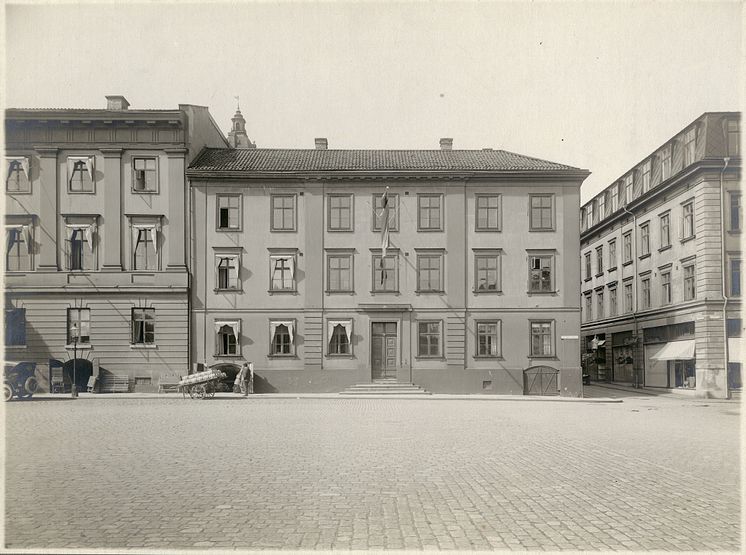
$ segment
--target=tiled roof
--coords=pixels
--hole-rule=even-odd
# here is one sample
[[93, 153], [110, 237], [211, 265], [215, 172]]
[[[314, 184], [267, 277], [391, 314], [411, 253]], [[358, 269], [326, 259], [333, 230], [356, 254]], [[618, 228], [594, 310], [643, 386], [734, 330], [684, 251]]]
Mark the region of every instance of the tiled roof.
[[190, 165], [191, 171], [262, 172], [323, 172], [388, 171], [466, 171], [585, 171], [573, 167], [500, 150], [357, 150], [285, 149], [216, 149], [206, 148]]

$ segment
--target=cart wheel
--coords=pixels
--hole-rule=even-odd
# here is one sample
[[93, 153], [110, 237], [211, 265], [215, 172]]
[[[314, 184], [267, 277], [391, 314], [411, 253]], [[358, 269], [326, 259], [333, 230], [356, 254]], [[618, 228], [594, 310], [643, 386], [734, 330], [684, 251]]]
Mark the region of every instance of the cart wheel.
[[192, 387], [192, 393], [194, 398], [203, 399], [204, 399], [207, 393], [207, 392], [206, 388], [204, 384], [198, 384]]
[[195, 386], [187, 386], [186, 389], [186, 391], [192, 399], [195, 397], [194, 390], [195, 392]]
[[38, 388], [38, 380], [33, 376], [29, 376], [24, 383], [24, 387], [25, 391], [29, 394], [29, 396], [36, 392]]
[[207, 397], [212, 398], [215, 396], [216, 388], [215, 390], [215, 385], [211, 383], [205, 384]]
[[13, 396], [14, 392], [12, 386], [9, 384], [5, 383], [4, 386], [4, 393], [5, 401], [10, 401]]

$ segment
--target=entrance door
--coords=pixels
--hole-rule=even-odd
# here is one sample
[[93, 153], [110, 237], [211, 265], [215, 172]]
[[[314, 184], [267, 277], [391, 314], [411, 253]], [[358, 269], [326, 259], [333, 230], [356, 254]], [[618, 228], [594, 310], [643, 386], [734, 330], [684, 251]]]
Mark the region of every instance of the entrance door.
[[371, 350], [372, 378], [377, 379], [396, 378], [397, 346], [397, 322], [377, 322], [372, 324]]

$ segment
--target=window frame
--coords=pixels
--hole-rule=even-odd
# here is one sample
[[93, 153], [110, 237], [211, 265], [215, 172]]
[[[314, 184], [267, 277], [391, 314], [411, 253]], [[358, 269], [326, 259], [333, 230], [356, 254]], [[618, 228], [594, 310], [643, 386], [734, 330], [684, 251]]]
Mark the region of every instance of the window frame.
[[[64, 222], [65, 236], [63, 239], [65, 262], [64, 271], [69, 272], [90, 272], [97, 271], [98, 267], [98, 247], [96, 239], [98, 234], [98, 215], [63, 215]], [[73, 268], [73, 237], [77, 235], [76, 231], [82, 234], [82, 240], [80, 241], [81, 255], [84, 261], [89, 261], [80, 268]], [[87, 247], [89, 254], [84, 254]]]
[[[269, 284], [268, 291], [270, 294], [297, 293], [297, 277], [298, 263], [297, 251], [289, 252], [279, 252], [269, 251]], [[283, 287], [284, 288], [274, 289], [274, 275], [276, 268], [276, 261], [280, 259], [286, 259], [290, 260], [290, 265], [287, 269], [290, 276], [291, 286], [287, 288]], [[284, 276], [286, 268], [282, 267], [282, 281], [284, 286], [285, 281]]]
[[[728, 258], [728, 285], [729, 297], [739, 298], [742, 296], [743, 274], [743, 266], [741, 257], [736, 256]], [[734, 280], [734, 263], [737, 263], [738, 269], [738, 280]], [[737, 283], [738, 290], [734, 292], [734, 284]]]
[[[327, 193], [327, 232], [333, 233], [344, 232], [354, 232], [354, 195], [351, 193]], [[348, 199], [349, 203], [347, 207], [349, 214], [349, 225], [346, 227], [333, 227], [332, 222], [332, 213], [334, 208], [332, 205], [332, 199], [342, 199], [344, 198]]]
[[616, 238], [608, 241], [608, 262], [607, 271], [611, 271], [617, 269], [617, 256], [616, 245], [617, 241]]
[[[354, 355], [353, 350], [354, 324], [353, 319], [349, 318], [344, 319], [327, 319], [326, 356], [330, 358], [352, 358]], [[337, 327], [339, 326], [343, 326], [344, 322], [348, 324], [350, 329], [349, 336], [346, 343], [348, 350], [346, 353], [332, 352], [332, 342], [335, 336]], [[329, 327], [334, 324], [331, 335], [329, 333]]]
[[[417, 287], [415, 292], [418, 294], [429, 293], [444, 293], [444, 279], [445, 275], [444, 266], [444, 260], [445, 256], [444, 250], [416, 249], [416, 273]], [[425, 260], [438, 260], [438, 266], [437, 270], [438, 276], [438, 288], [430, 288], [424, 289], [421, 287], [422, 283], [422, 262]], [[433, 269], [428, 268], [429, 272]]]
[[672, 279], [672, 272], [669, 266], [666, 268], [660, 269], [660, 277], [661, 305], [669, 305], [673, 302]]
[[623, 282], [623, 314], [636, 313], [634, 304], [635, 300], [634, 295], [635, 295], [633, 278]]
[[[24, 349], [28, 347], [26, 308], [24, 307], [15, 307], [8, 304], [4, 310], [5, 344], [6, 350], [19, 349]], [[22, 315], [20, 318], [16, 318], [23, 321], [23, 329], [18, 331], [18, 341], [13, 333], [13, 327], [11, 326], [9, 320], [15, 319], [10, 315], [14, 313]]]
[[696, 159], [697, 135], [697, 125], [691, 127], [684, 132], [683, 147], [683, 166], [685, 167], [694, 163]]
[[[154, 155], [132, 155], [131, 160], [131, 192], [135, 194], [159, 194], [160, 186], [159, 157]], [[144, 170], [137, 170], [136, 165], [137, 161], [153, 161], [154, 167], [153, 171], [154, 177], [154, 189], [143, 189], [141, 190], [136, 188], [137, 178], [137, 171], [143, 171], [148, 172], [147, 168]]]
[[[157, 345], [156, 338], [156, 309], [153, 307], [131, 307], [130, 322], [131, 331], [130, 338], [130, 345], [140, 347], [154, 347]], [[141, 342], [135, 341], [136, 332], [135, 331], [136, 322], [141, 322], [143, 327], [142, 333], [143, 341]], [[151, 325], [153, 330], [149, 332], [147, 330], [147, 324], [148, 320], [146, 317], [147, 314], [152, 314]], [[152, 334], [152, 341], [148, 342], [147, 337], [148, 333]], [[142, 313], [142, 318], [136, 318], [136, 314], [138, 311]]]
[[595, 291], [596, 301], [596, 319], [601, 319], [605, 318], [604, 292], [602, 288]]
[[[684, 295], [684, 301], [692, 301], [697, 299], [696, 284], [696, 263], [692, 261], [688, 262], [682, 262], [682, 271]], [[688, 281], [691, 280], [691, 293], [688, 287]], [[686, 275], [690, 269], [691, 271], [691, 276]]]
[[[529, 193], [528, 210], [529, 208], [529, 232], [552, 232], [556, 230], [555, 199], [555, 193]], [[533, 214], [534, 207], [533, 206], [533, 198], [549, 198], [550, 202], [549, 211], [550, 223], [549, 227], [537, 226], [534, 221]], [[545, 207], [537, 207], [542, 211], [548, 209]]]
[[[73, 321], [77, 321], [81, 330], [83, 322], [87, 320], [88, 332], [87, 341], [80, 341], [80, 335], [77, 344], [77, 348], [85, 348], [91, 346], [91, 309], [88, 307], [67, 307], [66, 334], [66, 347], [73, 348], [74, 346], [70, 332], [71, 322], [71, 314], [77, 313], [78, 317]], [[81, 317], [83, 313], [87, 314], [87, 319], [82, 319]]]
[[652, 281], [651, 274], [650, 273], [640, 276], [640, 298], [641, 310], [646, 310], [652, 308]]
[[[556, 358], [555, 331], [555, 320], [551, 319], [529, 319], [528, 328], [529, 326], [529, 350], [528, 359], [536, 359], [538, 358], [543, 359]], [[548, 325], [549, 331], [549, 337], [550, 353], [534, 354], [533, 343], [534, 332], [533, 334], [534, 325]], [[541, 334], [542, 338], [545, 334]]]
[[[292, 358], [296, 357], [296, 350], [297, 324], [296, 320], [291, 318], [292, 319], [273, 319], [269, 321], [269, 358]], [[288, 346], [289, 352], [285, 353], [281, 352], [275, 352], [275, 339], [277, 332], [277, 330], [280, 325], [284, 326], [288, 331], [288, 335], [289, 341]], [[292, 326], [292, 330], [286, 326], [289, 322]]]
[[583, 295], [584, 302], [584, 306], [585, 310], [584, 311], [585, 321], [589, 322], [593, 320], [593, 303], [592, 292], [590, 291]]
[[[30, 222], [23, 224], [9, 224], [5, 225], [6, 237], [5, 260], [6, 264], [5, 269], [6, 273], [24, 273], [34, 271], [34, 255], [33, 257], [34, 244], [33, 237], [34, 233], [33, 226]], [[16, 259], [20, 261], [25, 259], [28, 264], [18, 264], [28, 266], [28, 269], [11, 269], [11, 258]], [[10, 242], [10, 235], [12, 233], [14, 240], [12, 244]], [[16, 256], [12, 256], [15, 250], [19, 254]]]
[[[444, 232], [444, 197], [443, 193], [417, 193], [417, 232]], [[438, 226], [429, 226], [427, 227], [423, 226], [422, 217], [422, 211], [425, 207], [422, 206], [422, 201], [427, 198], [428, 199], [433, 199], [437, 198], [439, 200], [438, 213]], [[428, 205], [427, 210], [433, 210], [433, 208]]]
[[592, 267], [592, 253], [589, 251], [584, 254], [584, 260], [585, 276], [584, 281], [591, 280], [593, 276]]
[[[355, 290], [354, 283], [354, 253], [350, 251], [332, 251], [326, 253], [326, 286], [325, 293], [332, 294], [338, 293], [343, 294], [353, 294]], [[349, 273], [349, 289], [333, 289], [331, 281], [332, 272], [331, 263], [332, 259], [346, 259], [349, 261], [349, 266], [347, 270]]]
[[[399, 232], [399, 193], [389, 193], [388, 194], [389, 204], [392, 200], [394, 201], [393, 212], [391, 207], [389, 207], [389, 232]], [[383, 210], [383, 207], [377, 207], [377, 203], [382, 199], [384, 193], [379, 194], [373, 194], [371, 203], [372, 209], [371, 231], [376, 232], [381, 232], [383, 228], [382, 221], [381, 225], [377, 225], [378, 217], [376, 213], [377, 210]], [[394, 225], [391, 225], [392, 215], [393, 213]]]
[[[243, 212], [243, 193], [216, 193], [216, 202], [215, 200], [216, 212], [215, 229], [219, 232], [242, 232]], [[221, 199], [237, 199], [238, 206], [236, 207], [237, 213], [236, 219], [237, 225], [234, 227], [230, 227], [230, 212], [233, 207], [229, 205], [226, 207], [228, 211], [228, 226], [224, 227], [221, 226], [221, 210], [225, 207], [221, 207]]]
[[[692, 199], [681, 203], [682, 214], [681, 225], [681, 241], [684, 242], [696, 237], [695, 223], [694, 200]], [[691, 232], [687, 235], [688, 220]], [[690, 209], [690, 213], [687, 215], [687, 209]]]
[[616, 284], [607, 286], [609, 293], [609, 317], [614, 317], [618, 315], [618, 288]]
[[[32, 185], [30, 163], [30, 156], [7, 156], [6, 159], [7, 164], [6, 169], [6, 181], [5, 190], [7, 194], [14, 195], [20, 194], [24, 195], [32, 193]], [[13, 189], [9, 187], [11, 181], [12, 175], [17, 173], [19, 177], [16, 181], [20, 182], [25, 182], [25, 188]], [[23, 180], [19, 179], [21, 174], [23, 174]], [[11, 166], [13, 169], [11, 172]]]
[[[632, 230], [626, 232], [622, 234], [623, 252], [623, 265], [632, 263], [634, 255], [632, 245]], [[629, 257], [627, 252], [629, 246]]]
[[[740, 233], [742, 230], [743, 214], [742, 195], [742, 191], [729, 191], [728, 231], [732, 233]], [[734, 220], [737, 220], [735, 228], [734, 225]], [[734, 205], [734, 200], [738, 200]]]
[[[67, 194], [96, 194], [95, 159], [95, 155], [72, 155], [67, 157]], [[81, 164], [90, 181], [90, 190], [83, 189], [79, 190], [73, 190], [72, 184], [74, 175], [81, 170]]]
[[[474, 197], [475, 199], [475, 221], [474, 228], [475, 232], [498, 232], [502, 231], [502, 199], [500, 194], [488, 193], [476, 193]], [[486, 207], [480, 208], [479, 204], [481, 199], [487, 199], [488, 203], [490, 199], [496, 199], [497, 206], [493, 208], [488, 206]], [[487, 210], [487, 226], [480, 226], [480, 210]], [[493, 227], [489, 225], [489, 215], [491, 210], [495, 210], [495, 217], [496, 223]]]
[[[416, 319], [417, 331], [417, 359], [440, 359], [444, 358], [443, 333], [443, 321], [436, 319]], [[423, 333], [421, 327], [423, 325], [430, 325], [432, 324], [437, 324], [438, 326], [437, 336], [438, 344], [437, 346], [438, 350], [437, 354], [421, 354], [421, 348], [422, 347], [421, 340]], [[425, 335], [431, 337], [436, 334], [432, 332], [426, 332]]]
[[659, 250], [664, 250], [671, 247], [671, 231], [670, 210], [664, 213], [659, 215], [659, 221], [660, 243]]
[[[528, 279], [527, 295], [556, 294], [557, 292], [556, 265], [556, 251], [537, 250], [533, 251], [530, 250], [527, 257]], [[532, 289], [532, 283], [533, 259], [541, 259], [543, 258], [550, 258], [550, 264], [549, 268], [550, 274], [550, 286], [549, 290], [536, 290]], [[539, 272], [544, 267], [540, 265]], [[539, 281], [540, 285], [542, 281], [540, 277]]]
[[[297, 231], [298, 207], [297, 193], [272, 193], [270, 196], [270, 232], [287, 233], [292, 233]], [[275, 220], [275, 200], [281, 198], [287, 199], [288, 198], [292, 199], [292, 227], [277, 227]], [[286, 210], [288, 209], [282, 206], [281, 210]]]
[[[215, 331], [215, 358], [230, 357], [234, 358], [241, 356], [241, 320], [223, 321], [218, 320], [214, 321]], [[221, 352], [223, 346], [222, 337], [222, 331], [226, 326], [234, 331], [231, 334], [234, 338], [235, 353], [225, 352]], [[230, 340], [228, 340], [228, 344], [230, 345]]]
[[[475, 348], [474, 359], [503, 359], [502, 348], [502, 337], [501, 328], [502, 321], [499, 319], [475, 319], [474, 324], [475, 322]], [[480, 334], [480, 325], [495, 325], [494, 343], [496, 354], [480, 354], [481, 344], [480, 338], [488, 334]]]
[[[242, 263], [241, 256], [241, 252], [237, 252], [239, 248], [230, 250], [214, 249], [214, 265], [215, 271], [214, 292], [242, 292], [241, 267]], [[235, 287], [221, 287], [220, 273], [221, 269], [220, 265], [223, 259], [233, 260], [234, 264]], [[228, 282], [230, 285], [231, 279], [230, 274], [228, 277]], [[231, 270], [229, 265], [228, 270]]]
[[639, 225], [640, 239], [640, 251], [639, 258], [644, 258], [650, 256], [650, 230], [649, 221], [643, 223]]
[[[498, 294], [502, 293], [501, 266], [502, 264], [501, 259], [502, 251], [498, 249], [474, 249], [474, 283], [473, 294]], [[488, 260], [495, 259], [495, 268], [496, 278], [495, 289], [479, 289], [480, 282], [479, 279], [480, 270], [479, 265], [479, 260]], [[489, 273], [491, 270], [487, 267], [484, 271]]]
[[381, 249], [376, 249], [371, 252], [371, 276], [372, 282], [371, 293], [392, 293], [399, 294], [399, 253], [398, 249], [387, 249], [386, 259], [390, 258], [394, 261], [393, 266], [394, 274], [394, 289], [380, 289], [378, 285], [379, 281], [376, 278], [376, 268], [380, 265], [379, 261], [382, 255]]
[[725, 127], [726, 143], [726, 151], [728, 156], [735, 157], [740, 156], [740, 120], [731, 119], [726, 121]]
[[595, 248], [596, 254], [596, 265], [597, 267], [596, 276], [602, 275], [604, 271], [604, 257], [603, 253], [604, 249], [603, 243]]

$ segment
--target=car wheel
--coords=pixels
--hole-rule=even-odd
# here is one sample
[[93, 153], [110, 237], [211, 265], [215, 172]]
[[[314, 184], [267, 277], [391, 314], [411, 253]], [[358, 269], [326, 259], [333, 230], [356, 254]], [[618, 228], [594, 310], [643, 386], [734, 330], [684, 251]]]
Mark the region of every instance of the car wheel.
[[12, 387], [11, 387], [8, 383], [4, 384], [4, 391], [5, 401], [10, 401], [13, 396], [14, 392]]
[[38, 380], [33, 376], [29, 376], [24, 383], [24, 388], [29, 394], [29, 396], [37, 391], [38, 387]]

